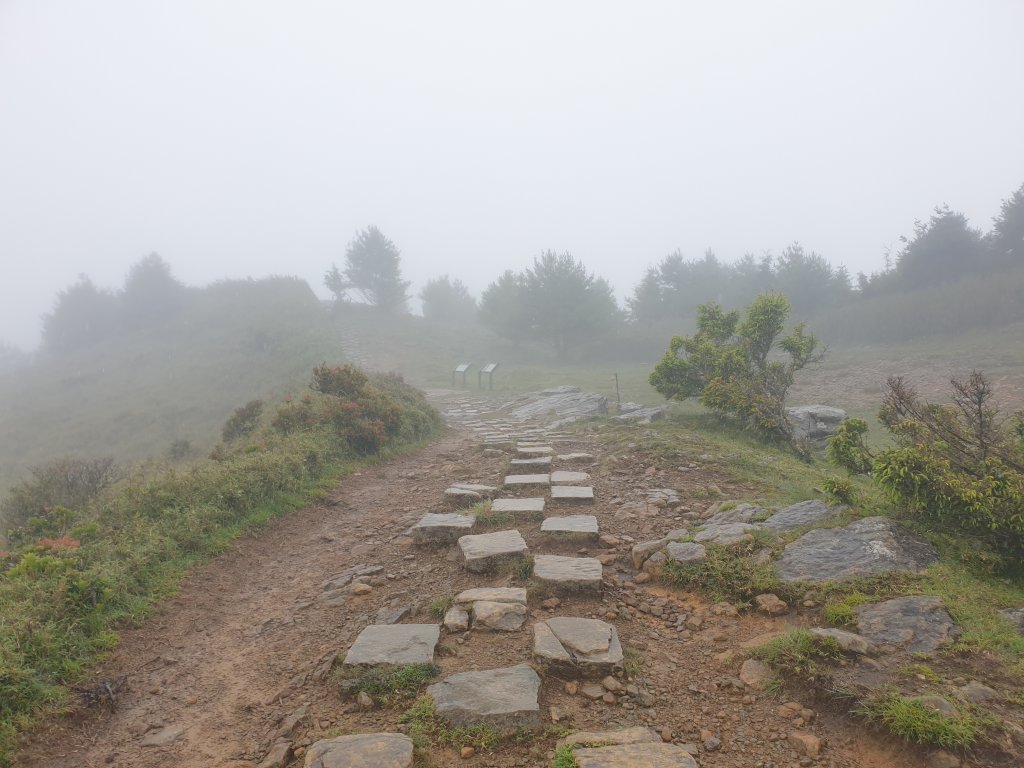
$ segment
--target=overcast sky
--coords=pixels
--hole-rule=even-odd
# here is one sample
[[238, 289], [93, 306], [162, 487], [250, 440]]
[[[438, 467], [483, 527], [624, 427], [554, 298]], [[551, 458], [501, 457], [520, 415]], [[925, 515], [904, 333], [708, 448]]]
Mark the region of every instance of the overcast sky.
[[131, 263], [156, 250], [189, 285], [230, 277], [296, 274], [323, 293], [320, 278], [358, 229], [374, 222], [402, 248], [404, 271], [417, 290], [428, 278], [447, 271], [478, 292], [504, 268], [521, 268], [543, 249], [570, 250], [627, 295], [646, 268], [676, 248], [695, 258], [710, 246], [724, 259], [779, 249], [795, 240], [856, 272], [881, 268], [884, 250], [945, 201], [986, 230], [1003, 199], [1024, 181], [1023, 2], [1019, 0], [836, 2], [439, 2], [212, 0], [0, 0], [0, 339], [30, 347], [57, 291], [85, 272], [102, 286], [117, 287]]

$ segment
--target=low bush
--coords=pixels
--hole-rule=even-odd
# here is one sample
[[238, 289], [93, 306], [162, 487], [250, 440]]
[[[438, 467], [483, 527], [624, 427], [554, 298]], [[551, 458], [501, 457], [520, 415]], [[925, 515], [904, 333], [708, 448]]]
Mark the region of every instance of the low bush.
[[916, 743], [955, 749], [968, 749], [977, 743], [987, 728], [995, 723], [993, 718], [970, 710], [962, 706], [953, 714], [945, 714], [929, 706], [919, 698], [906, 697], [891, 689], [882, 692], [864, 703], [857, 709], [857, 713], [894, 735]]
[[752, 547], [742, 543], [734, 546], [706, 545], [706, 558], [699, 562], [683, 564], [670, 560], [664, 565], [663, 574], [665, 580], [678, 586], [703, 592], [712, 600], [746, 603], [759, 594], [771, 592], [785, 598], [790, 591], [778, 578], [770, 562], [755, 562], [750, 556]]
[[258, 427], [260, 417], [263, 410], [263, 401], [255, 399], [236, 409], [225, 423], [222, 429], [222, 438], [224, 442], [230, 442], [250, 434]]

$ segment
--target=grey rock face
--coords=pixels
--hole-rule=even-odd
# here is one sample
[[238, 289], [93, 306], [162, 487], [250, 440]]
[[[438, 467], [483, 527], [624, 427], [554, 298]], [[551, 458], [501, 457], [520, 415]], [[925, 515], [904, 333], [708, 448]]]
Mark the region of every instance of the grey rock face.
[[475, 524], [476, 516], [453, 513], [436, 514], [427, 512], [409, 531], [415, 544], [419, 546], [446, 546], [455, 543], [459, 537], [470, 532]]
[[470, 619], [468, 611], [459, 605], [452, 605], [446, 612], [443, 620], [443, 624], [446, 630], [453, 633], [460, 632], [465, 632], [469, 627], [469, 623]]
[[535, 728], [541, 725], [540, 709], [538, 697], [541, 680], [529, 665], [521, 664], [514, 667], [458, 673], [428, 687], [427, 692], [433, 700], [436, 713], [455, 727], [467, 727], [477, 724], [487, 724], [506, 735], [521, 728]]
[[872, 516], [840, 528], [811, 530], [787, 546], [776, 564], [777, 573], [784, 582], [803, 581], [809, 582], [839, 581], [890, 572], [919, 572], [938, 559], [937, 553], [929, 543], [901, 527], [889, 518]]
[[834, 434], [839, 424], [846, 416], [846, 412], [841, 409], [823, 405], [806, 405], [786, 409], [787, 418], [790, 424], [794, 437], [798, 440], [821, 441]]
[[574, 752], [579, 768], [697, 768], [697, 763], [689, 753], [681, 746], [668, 743], [637, 743], [631, 744], [579, 749]]
[[666, 547], [666, 554], [669, 559], [679, 563], [685, 564], [703, 561], [706, 557], [706, 548], [701, 544], [694, 542], [670, 542]]
[[495, 570], [501, 565], [526, 558], [529, 550], [526, 543], [517, 529], [492, 533], [464, 536], [457, 540], [463, 556], [466, 569], [475, 573], [483, 573]]
[[870, 653], [872, 649], [870, 644], [867, 639], [858, 634], [843, 630], [834, 628], [810, 628], [810, 632], [821, 637], [826, 637], [833, 640], [845, 651], [861, 655], [866, 655]]
[[1012, 608], [999, 611], [1000, 614], [1014, 625], [1018, 633], [1024, 635], [1024, 607]]
[[638, 404], [625, 403], [621, 406], [624, 410], [627, 406], [635, 405], [636, 407], [612, 417], [615, 421], [631, 423], [648, 424], [663, 420], [666, 412], [664, 408], [659, 406], [649, 407], [643, 407]]
[[760, 523], [760, 527], [775, 532], [783, 532], [797, 529], [817, 522], [841, 511], [843, 507], [831, 508], [819, 500], [807, 500], [790, 506], [778, 511], [767, 519]]
[[623, 653], [615, 627], [600, 620], [570, 617], [556, 617], [534, 625], [534, 657], [539, 666], [548, 672], [565, 676], [581, 676], [588, 679], [599, 679], [622, 669]]
[[343, 661], [345, 666], [378, 665], [433, 664], [434, 652], [439, 639], [440, 631], [438, 625], [404, 624], [370, 625], [362, 630]]
[[530, 419], [555, 415], [555, 419], [549, 426], [554, 429], [576, 420], [599, 414], [604, 414], [608, 412], [607, 398], [598, 394], [583, 392], [578, 387], [564, 386], [529, 394], [508, 404], [505, 408], [509, 410], [510, 414], [519, 419]]
[[311, 745], [306, 753], [304, 764], [305, 768], [410, 768], [413, 763], [413, 743], [407, 735], [395, 733], [373, 733], [342, 736], [336, 738], [318, 741]]
[[727, 523], [750, 523], [754, 517], [764, 517], [768, 515], [768, 511], [759, 506], [751, 504], [743, 503], [731, 509], [718, 512], [707, 519], [703, 524], [707, 526], [715, 526]]
[[537, 555], [534, 560], [533, 577], [538, 582], [557, 591], [596, 591], [601, 589], [603, 570], [601, 563], [596, 558], [578, 557], [566, 557], [550, 555]]
[[725, 523], [718, 525], [710, 525], [693, 535], [695, 543], [710, 543], [722, 545], [729, 545], [751, 539], [751, 531], [755, 530], [756, 526], [746, 523]]
[[959, 636], [960, 632], [945, 609], [943, 600], [936, 596], [913, 596], [896, 598], [878, 603], [860, 606], [855, 609], [859, 634], [875, 645], [898, 646], [912, 652], [931, 652], [946, 642]]

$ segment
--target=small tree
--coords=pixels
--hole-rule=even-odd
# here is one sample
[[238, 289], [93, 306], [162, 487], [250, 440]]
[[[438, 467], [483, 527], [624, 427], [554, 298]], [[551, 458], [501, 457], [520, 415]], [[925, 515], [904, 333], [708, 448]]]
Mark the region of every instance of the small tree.
[[469, 292], [468, 288], [458, 279], [451, 280], [447, 275], [428, 281], [420, 293], [424, 318], [429, 320], [448, 323], [461, 323], [473, 321], [476, 317], [478, 309], [476, 300]]
[[1009, 199], [1003, 201], [1000, 212], [994, 220], [992, 230], [989, 234], [988, 239], [994, 262], [997, 266], [1005, 266], [1024, 267], [1024, 185], [1020, 186]]
[[510, 339], [516, 344], [532, 335], [531, 319], [525, 296], [525, 277], [508, 269], [482, 293], [478, 318], [482, 324], [500, 336]]
[[327, 274], [325, 280], [327, 287], [338, 295], [337, 288], [341, 291], [356, 290], [367, 303], [389, 312], [405, 311], [409, 282], [401, 279], [400, 262], [400, 252], [394, 243], [373, 225], [358, 233], [347, 249], [343, 283], [334, 278], [341, 274], [334, 266]]
[[927, 403], [900, 377], [890, 377], [879, 418], [893, 437], [895, 446], [873, 454], [865, 444], [863, 422], [849, 425], [830, 440], [829, 457], [852, 472], [871, 471], [877, 483], [897, 501], [919, 517], [941, 527], [965, 531], [985, 537], [997, 548], [1018, 558], [1024, 553], [1024, 411], [1007, 420], [1000, 418], [991, 384], [983, 374], [975, 370], [967, 379], [951, 378], [952, 404]]
[[115, 326], [117, 317], [117, 300], [113, 294], [97, 288], [87, 275], [81, 274], [75, 283], [59, 293], [53, 311], [43, 317], [43, 346], [49, 350], [59, 352], [68, 351], [103, 340], [111, 334]]
[[256, 429], [263, 411], [263, 400], [255, 399], [236, 409], [226, 421], [222, 429], [222, 438], [224, 442], [231, 442], [237, 439], [250, 434]]
[[[792, 433], [784, 410], [785, 398], [798, 370], [821, 359], [817, 338], [806, 332], [804, 324], [798, 323], [787, 337], [781, 338], [790, 310], [789, 301], [782, 294], [766, 294], [759, 297], [750, 305], [742, 322], [738, 311], [726, 312], [715, 302], [698, 307], [697, 332], [691, 337], [676, 336], [672, 339], [669, 350], [655, 368], [650, 377], [651, 384], [666, 397], [680, 400], [695, 398], [711, 410], [741, 419], [747, 428], [767, 438], [792, 442]], [[774, 359], [770, 356], [776, 349], [784, 353], [784, 359]]]
[[169, 264], [156, 253], [152, 253], [131, 266], [125, 280], [123, 289], [119, 297], [121, 305], [122, 319], [130, 324], [153, 324], [165, 321], [180, 309], [185, 299], [185, 287], [174, 278]]

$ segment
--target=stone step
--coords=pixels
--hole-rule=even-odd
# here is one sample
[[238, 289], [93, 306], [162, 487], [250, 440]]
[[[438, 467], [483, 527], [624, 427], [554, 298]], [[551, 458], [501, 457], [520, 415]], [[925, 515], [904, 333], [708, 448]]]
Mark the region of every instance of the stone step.
[[489, 726], [504, 736], [522, 729], [537, 729], [542, 725], [539, 700], [540, 678], [528, 664], [520, 664], [512, 667], [458, 673], [428, 687], [427, 694], [432, 698], [436, 714], [455, 727]]
[[533, 457], [554, 455], [555, 453], [554, 449], [549, 446], [529, 446], [517, 445], [516, 450], [517, 454], [522, 458], [529, 458]]
[[572, 453], [560, 454], [555, 457], [555, 460], [561, 464], [578, 465], [594, 464], [595, 458], [594, 454], [583, 452], [570, 452]]
[[548, 488], [551, 484], [551, 475], [546, 474], [530, 474], [508, 475], [504, 478], [503, 485], [506, 489], [525, 488]]
[[536, 469], [549, 469], [552, 463], [552, 456], [542, 456], [540, 457], [521, 459], [512, 459], [510, 463], [511, 467], [519, 470]]
[[446, 502], [454, 506], [470, 506], [485, 499], [493, 498], [499, 490], [495, 487], [479, 484], [460, 483], [451, 485], [444, 493]]
[[426, 513], [408, 532], [417, 546], [446, 546], [456, 543], [460, 537], [469, 533], [475, 524], [477, 518], [473, 515], [454, 513]]
[[697, 768], [697, 762], [683, 746], [667, 743], [637, 743], [631, 744], [597, 747], [585, 747], [574, 750], [577, 768]]
[[517, 631], [523, 627], [528, 617], [527, 603], [527, 591], [523, 588], [484, 587], [467, 590], [456, 596], [452, 607], [445, 618], [445, 626], [449, 631], [456, 632], [464, 631], [470, 627], [500, 631]]
[[590, 473], [574, 471], [558, 470], [551, 473], [550, 478], [551, 483], [562, 485], [580, 483], [589, 481], [591, 478]]
[[533, 579], [538, 586], [557, 593], [601, 590], [603, 569], [599, 559], [587, 557], [566, 557], [554, 555], [538, 555], [534, 558]]
[[586, 679], [599, 679], [622, 671], [624, 655], [615, 626], [600, 620], [572, 617], [555, 617], [534, 624], [534, 659], [544, 672], [564, 677], [582, 677]]
[[373, 766], [373, 768], [410, 768], [413, 764], [414, 744], [408, 736], [398, 733], [372, 733], [348, 735], [317, 741], [310, 746], [305, 755], [304, 765], [310, 768], [352, 768], [356, 766]]
[[527, 515], [538, 514], [543, 514], [545, 507], [545, 500], [542, 496], [532, 498], [506, 498], [496, 499], [492, 502], [491, 511], [498, 513], [506, 513]]
[[379, 666], [395, 666], [411, 664], [433, 664], [435, 651], [440, 635], [440, 626], [435, 624], [392, 624], [388, 625], [369, 625], [361, 631], [343, 661], [343, 667]]
[[462, 536], [458, 541], [463, 558], [465, 569], [475, 573], [484, 573], [493, 571], [504, 565], [527, 559], [529, 552], [527, 544], [518, 530], [507, 530], [491, 533]]
[[594, 503], [594, 494], [593, 487], [589, 486], [552, 486], [550, 495], [552, 503], [565, 504], [576, 504], [585, 505]]
[[599, 527], [597, 517], [593, 515], [570, 515], [572, 516], [549, 517], [544, 520], [541, 526], [541, 532], [581, 541], [597, 541], [599, 537]]

